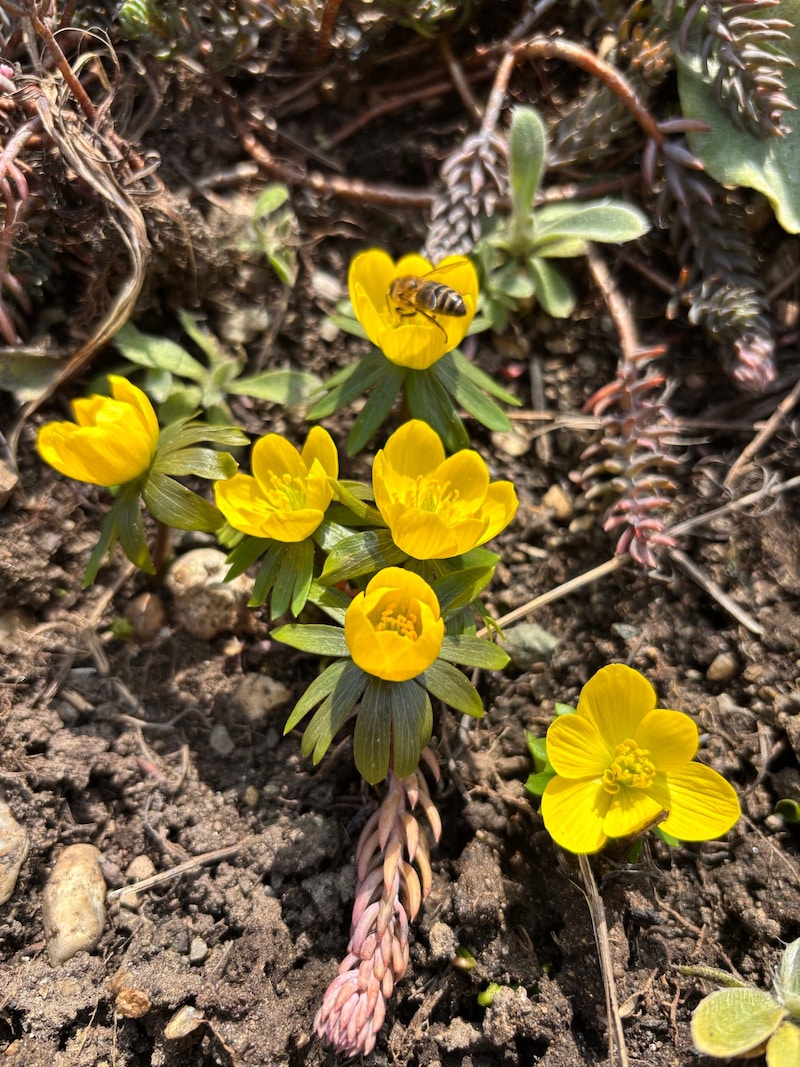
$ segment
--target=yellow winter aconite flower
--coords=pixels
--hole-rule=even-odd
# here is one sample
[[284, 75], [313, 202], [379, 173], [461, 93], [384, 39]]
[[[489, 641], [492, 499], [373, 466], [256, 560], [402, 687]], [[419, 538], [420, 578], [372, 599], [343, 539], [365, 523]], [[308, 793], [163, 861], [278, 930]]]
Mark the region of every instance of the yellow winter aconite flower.
[[238, 473], [228, 480], [216, 482], [214, 488], [216, 505], [233, 528], [258, 538], [268, 538], [287, 543], [296, 543], [306, 539], [317, 529], [333, 496], [328, 479], [338, 477], [338, 457], [335, 444], [329, 434], [320, 427], [312, 427], [301, 451], [278, 434], [269, 434], [259, 439], [253, 447], [251, 461], [252, 475]]
[[698, 747], [698, 731], [694, 722], [684, 713], [657, 708], [655, 690], [641, 674], [625, 665], [615, 664], [604, 667], [594, 675], [581, 691], [576, 713], [563, 715], [550, 724], [546, 740], [547, 756], [556, 773], [543, 792], [541, 809], [546, 828], [558, 845], [577, 853], [592, 853], [602, 848], [608, 839], [639, 833], [658, 820], [663, 831], [681, 840], [698, 841], [715, 838], [730, 830], [741, 814], [736, 792], [715, 770], [693, 761]]
[[395, 567], [390, 567], [382, 570], [370, 580], [365, 590], [354, 598], [345, 614], [344, 631], [346, 643], [353, 660], [364, 672], [390, 682], [403, 682], [416, 677], [430, 667], [440, 652], [444, 635], [444, 624], [436, 594], [418, 574]]
[[159, 426], [152, 404], [142, 391], [122, 377], [108, 375], [112, 396], [94, 395], [71, 402], [76, 422], [55, 422], [42, 425], [37, 438], [37, 449], [42, 459], [61, 473], [71, 478], [104, 486], [122, 485], [143, 475], [151, 465], [159, 439]]
[[392, 363], [414, 370], [425, 370], [461, 343], [475, 315], [478, 292], [477, 274], [471, 262], [464, 256], [450, 256], [433, 268], [430, 262], [417, 255], [405, 255], [396, 264], [385, 251], [372, 249], [355, 256], [350, 266], [348, 284], [354, 312], [369, 338]]
[[375, 457], [372, 475], [376, 506], [390, 529], [395, 544], [413, 558], [421, 560], [450, 558], [467, 552], [491, 539], [508, 525], [516, 514], [518, 500], [512, 483], [506, 481], [490, 482], [487, 464], [477, 452], [463, 449], [447, 459], [438, 434], [423, 421], [412, 419], [395, 432]]

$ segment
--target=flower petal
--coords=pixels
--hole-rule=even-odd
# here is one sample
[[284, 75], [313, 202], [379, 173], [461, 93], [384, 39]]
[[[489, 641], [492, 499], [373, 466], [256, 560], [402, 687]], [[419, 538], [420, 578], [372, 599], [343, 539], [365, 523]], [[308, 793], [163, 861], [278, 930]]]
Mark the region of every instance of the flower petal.
[[419, 560], [448, 559], [469, 551], [480, 543], [486, 524], [481, 520], [467, 520], [452, 526], [444, 523], [438, 514], [416, 509], [397, 510], [389, 523], [395, 545], [413, 558]]
[[603, 825], [603, 830], [610, 837], [617, 838], [635, 835], [647, 829], [665, 809], [651, 794], [649, 790], [627, 787], [623, 787], [614, 795]]
[[584, 686], [580, 695], [577, 710], [578, 715], [591, 721], [612, 750], [619, 743], [634, 736], [641, 720], [656, 707], [656, 693], [646, 678], [637, 671], [623, 664], [612, 664], [600, 669]]
[[377, 343], [388, 360], [396, 365], [415, 370], [426, 370], [459, 342], [449, 343], [450, 339], [449, 334], [432, 321], [416, 316], [413, 321], [395, 326], [384, 328], [379, 337]]
[[740, 805], [735, 790], [719, 773], [702, 764], [693, 761], [679, 771], [668, 775], [671, 804], [669, 816], [661, 826], [664, 831], [681, 840], [698, 841], [713, 839], [726, 833], [739, 819], [741, 812]]
[[482, 506], [489, 487], [489, 472], [485, 461], [477, 452], [470, 450], [461, 450], [444, 461], [435, 471], [435, 477], [442, 485], [449, 484], [458, 495], [458, 507], [468, 509]]
[[669, 773], [679, 771], [695, 757], [698, 746], [698, 729], [693, 720], [684, 713], [663, 709], [655, 709], [647, 714], [642, 720], [633, 736], [640, 748], [648, 750], [652, 761], [657, 769]]
[[311, 470], [314, 459], [318, 460], [326, 474], [333, 479], [338, 478], [339, 466], [338, 452], [332, 437], [323, 427], [315, 426], [310, 430], [302, 449], [301, 456], [307, 468]]
[[265, 491], [270, 492], [274, 489], [273, 481], [287, 475], [292, 478], [305, 479], [308, 471], [298, 450], [293, 444], [281, 436], [273, 433], [260, 438], [253, 446], [251, 458], [251, 469], [253, 475]]
[[607, 745], [592, 723], [573, 714], [567, 714], [554, 719], [547, 732], [546, 741], [547, 757], [559, 776], [571, 779], [576, 779], [600, 777], [609, 766], [613, 758], [613, 752]]
[[123, 377], [116, 375], [108, 375], [112, 395], [116, 400], [121, 401], [129, 405], [138, 412], [145, 432], [152, 445], [152, 453], [154, 453], [160, 432], [157, 418], [153, 406], [148, 397], [143, 391]]
[[412, 479], [432, 471], [445, 461], [445, 449], [439, 436], [424, 420], [412, 419], [405, 423], [389, 437], [383, 451], [383, 455], [393, 474]]
[[481, 511], [487, 522], [486, 541], [491, 540], [512, 522], [518, 509], [519, 501], [513, 483], [506, 481], [490, 482]]
[[602, 827], [612, 798], [597, 779], [589, 780], [571, 781], [555, 776], [547, 785], [542, 797], [541, 812], [546, 828], [556, 843], [567, 850], [578, 853], [593, 853], [602, 848], [608, 838]]
[[348, 283], [350, 298], [357, 318], [362, 322], [361, 313], [365, 301], [378, 310], [386, 305], [390, 284], [396, 275], [394, 261], [383, 249], [372, 248], [357, 255], [351, 262], [348, 275]]

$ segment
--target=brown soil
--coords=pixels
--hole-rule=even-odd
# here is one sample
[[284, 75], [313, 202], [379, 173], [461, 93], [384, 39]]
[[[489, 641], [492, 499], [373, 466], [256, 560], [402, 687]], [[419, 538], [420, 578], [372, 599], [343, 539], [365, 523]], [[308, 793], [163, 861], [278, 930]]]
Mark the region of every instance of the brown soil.
[[[12, 896], [0, 913], [0, 1048], [9, 1067], [333, 1065], [337, 1058], [312, 1035], [313, 1018], [346, 948], [355, 877], [353, 850], [360, 826], [377, 799], [354, 772], [350, 739], [343, 735], [316, 769], [301, 756], [298, 733], [282, 738], [287, 711], [319, 669], [318, 662], [270, 641], [268, 621], [257, 611], [232, 630], [203, 641], [179, 628], [166, 589], [130, 572], [118, 554], [84, 593], [81, 578], [108, 504], [107, 492], [61, 479], [39, 462], [32, 447], [36, 424], [65, 414], [64, 400], [85, 388], [85, 380], [54, 398], [26, 427], [20, 445], [20, 484], [0, 514], [0, 700], [3, 792], [32, 843]], [[592, 860], [607, 912], [609, 939], [630, 1061], [650, 1067], [703, 1063], [692, 1050], [688, 1020], [708, 985], [678, 972], [683, 965], [721, 966], [767, 988], [782, 944], [800, 936], [799, 830], [772, 812], [780, 798], [800, 799], [800, 529], [791, 495], [766, 507], [708, 522], [680, 545], [705, 576], [743, 606], [764, 630], [760, 637], [731, 619], [711, 594], [677, 569], [648, 575], [631, 565], [534, 614], [559, 642], [552, 659], [479, 679], [487, 716], [467, 729], [447, 709], [438, 709], [434, 744], [443, 773], [435, 794], [445, 829], [434, 855], [434, 885], [413, 930], [410, 970], [396, 991], [371, 1064], [461, 1067], [597, 1065], [607, 1061], [606, 1008], [594, 937], [576, 863], [554, 847], [523, 784], [531, 769], [523, 731], [543, 735], [557, 702], [575, 703], [583, 682], [608, 661], [627, 662], [650, 677], [664, 706], [688, 711], [701, 726], [701, 758], [727, 777], [740, 793], [743, 818], [723, 841], [671, 849], [652, 839], [634, 864], [620, 847]], [[161, 216], [155, 263], [136, 321], [145, 329], [179, 336], [172, 309], [198, 301], [215, 332], [267, 302], [271, 346], [250, 341], [249, 356], [267, 366], [303, 365], [324, 375], [365, 350], [362, 343], [325, 330], [333, 300], [319, 293], [322, 275], [343, 285], [348, 258], [369, 241], [405, 252], [425, 229], [422, 210], [405, 212], [399, 225], [382, 209], [297, 191], [301, 275], [293, 292], [282, 287], [257, 258], [233, 254], [233, 199], [223, 187], [206, 198], [184, 188], [194, 157], [206, 177], [245, 159], [212, 93], [178, 65], [146, 144], [158, 147], [175, 212]], [[614, 545], [571, 481], [588, 436], [564, 427], [516, 459], [477, 427], [469, 426], [495, 477], [512, 478], [522, 503], [515, 524], [495, 544], [502, 557], [487, 602], [498, 617], [611, 557]], [[686, 332], [693, 362], [676, 362], [678, 408], [730, 428], [687, 441], [673, 516], [696, 514], [724, 502], [723, 475], [781, 396], [740, 401], [701, 334]], [[521, 320], [510, 357], [533, 358], [549, 411], [572, 414], [614, 374], [618, 344], [595, 291], [576, 269], [582, 304], [565, 330], [537, 314]], [[81, 841], [98, 847], [111, 900], [100, 945], [54, 968], [45, 953], [41, 891], [62, 848]], [[461, 108], [450, 98], [431, 114], [412, 166], [397, 166], [392, 145], [417, 145], [412, 108], [346, 141], [338, 160], [352, 176], [422, 182], [431, 145], [461, 121]], [[797, 440], [786, 428], [735, 485], [735, 496], [797, 470]], [[333, 133], [367, 106], [352, 85], [334, 107], [287, 113], [282, 129]], [[164, 601], [166, 623], [150, 643], [119, 638], [119, 618], [144, 589]], [[234, 412], [248, 430], [304, 435], [298, 417], [263, 405], [239, 403]], [[225, 851], [122, 902], [113, 892], [136, 878], [146, 856], [159, 873], [218, 850]], [[284, 683], [289, 698], [266, 711], [246, 708], [240, 686], [255, 675]], [[507, 343], [482, 334], [470, 354], [495, 377], [509, 361]], [[174, 272], [177, 221], [189, 222], [195, 249], [194, 274]], [[186, 1005], [197, 1009], [196, 1023], [183, 1037], [164, 1031]], [[541, 498], [556, 485], [574, 510], [560, 519]], [[349, 410], [327, 426], [342, 441], [354, 417]], [[476, 958], [471, 972], [453, 966], [459, 944]], [[487, 1008], [476, 997], [492, 981], [503, 987]], [[341, 82], [350, 68], [341, 51], [330, 62]], [[176, 554], [208, 541], [179, 534]], [[91, 368], [99, 373], [118, 365], [111, 351]], [[527, 405], [528, 377], [512, 384]]]

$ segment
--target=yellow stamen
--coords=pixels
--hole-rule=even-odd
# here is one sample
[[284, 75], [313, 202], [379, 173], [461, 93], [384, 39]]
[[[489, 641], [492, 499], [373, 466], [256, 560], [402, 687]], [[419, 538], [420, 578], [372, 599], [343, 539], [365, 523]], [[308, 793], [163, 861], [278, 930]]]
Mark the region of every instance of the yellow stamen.
[[375, 625], [376, 631], [395, 631], [401, 636], [411, 641], [416, 641], [419, 636], [419, 620], [417, 614], [411, 610], [399, 610], [397, 604], [393, 603], [384, 608], [379, 619]]
[[649, 758], [649, 750], [640, 748], [633, 739], [627, 739], [616, 746], [612, 763], [602, 776], [602, 783], [605, 790], [613, 795], [622, 787], [645, 789], [651, 785], [656, 773], [655, 766]]

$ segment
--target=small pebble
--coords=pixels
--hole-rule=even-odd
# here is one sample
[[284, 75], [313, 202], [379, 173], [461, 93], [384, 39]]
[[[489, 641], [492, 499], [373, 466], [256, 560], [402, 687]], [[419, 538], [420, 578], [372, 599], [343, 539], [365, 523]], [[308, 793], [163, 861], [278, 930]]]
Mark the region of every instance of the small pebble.
[[721, 652], [713, 659], [706, 672], [706, 677], [709, 681], [718, 682], [728, 681], [738, 676], [739, 672], [739, 665], [736, 656], [730, 652]]
[[190, 964], [196, 965], [204, 962], [208, 956], [209, 950], [207, 943], [201, 937], [197, 936], [192, 938], [189, 948], [189, 960]]
[[546, 662], [550, 660], [559, 643], [558, 639], [546, 629], [533, 623], [521, 623], [504, 631], [501, 644], [510, 657], [514, 666], [521, 670], [529, 670], [535, 663]]
[[166, 621], [167, 615], [165, 606], [161, 598], [152, 593], [144, 592], [135, 597], [126, 607], [123, 613], [125, 618], [131, 625], [134, 638], [144, 644], [154, 640], [160, 632]]
[[244, 675], [239, 683], [234, 694], [234, 698], [242, 709], [248, 721], [254, 724], [265, 718], [270, 711], [287, 703], [291, 698], [292, 692], [285, 684], [266, 675], [252, 673]]
[[204, 1023], [204, 1017], [198, 1009], [191, 1005], [185, 1005], [175, 1012], [165, 1026], [164, 1037], [168, 1040], [177, 1040], [188, 1036]]
[[530, 450], [531, 442], [527, 436], [517, 430], [509, 431], [497, 431], [492, 433], [491, 438], [493, 446], [498, 450], [511, 457], [519, 457], [524, 455]]
[[[133, 859], [126, 870], [125, 875], [128, 882], [134, 884], [140, 882], [156, 873], [156, 868], [149, 856], [142, 854]], [[136, 890], [120, 893], [119, 901], [121, 906], [134, 910], [140, 907], [143, 902], [143, 894]]]
[[228, 583], [223, 580], [229, 569], [225, 553], [213, 548], [199, 548], [191, 551], [178, 558], [170, 568], [164, 583], [174, 598], [174, 623], [187, 633], [202, 640], [211, 640], [220, 633], [247, 630], [249, 623], [247, 606], [252, 584], [246, 573]]
[[100, 866], [100, 851], [90, 844], [77, 844], [64, 848], [44, 887], [42, 909], [44, 930], [50, 962], [54, 967], [68, 960], [82, 950], [91, 951], [100, 940], [106, 922], [106, 885]]
[[556, 519], [561, 522], [568, 522], [573, 518], [574, 512], [574, 502], [572, 497], [558, 484], [553, 484], [546, 492], [542, 498], [541, 502], [544, 507], [552, 511]]
[[209, 743], [214, 750], [221, 756], [226, 757], [230, 756], [234, 751], [236, 746], [234, 742], [231, 738], [226, 726], [222, 723], [216, 723], [211, 729], [209, 736]]
[[30, 842], [27, 832], [15, 819], [7, 803], [0, 798], [0, 905], [6, 903], [13, 894], [21, 868], [28, 856], [30, 848]]
[[117, 994], [114, 1002], [116, 1011], [125, 1018], [138, 1019], [143, 1017], [150, 1012], [152, 1005], [149, 997], [144, 991], [131, 987], [123, 987]]

